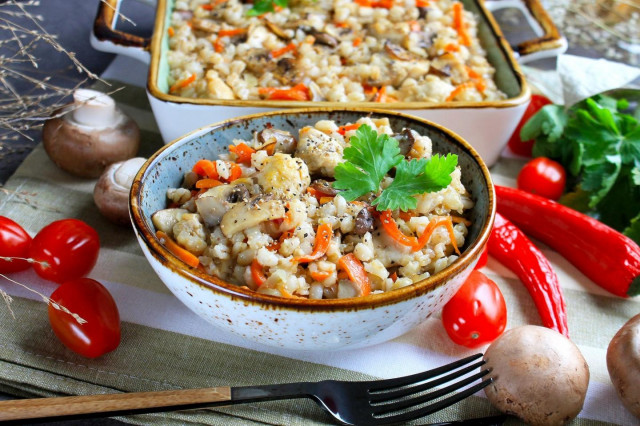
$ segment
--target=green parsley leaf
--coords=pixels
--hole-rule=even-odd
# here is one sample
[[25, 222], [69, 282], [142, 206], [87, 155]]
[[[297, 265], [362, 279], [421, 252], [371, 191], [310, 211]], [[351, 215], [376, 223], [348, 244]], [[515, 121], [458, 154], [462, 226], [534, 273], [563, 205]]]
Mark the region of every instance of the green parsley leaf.
[[273, 12], [276, 5], [282, 7], [287, 7], [289, 1], [285, 0], [255, 0], [252, 8], [247, 11], [246, 16], [259, 16], [269, 12]]
[[337, 165], [335, 169], [335, 177], [334, 188], [346, 190], [340, 194], [347, 200], [351, 201], [370, 192], [377, 192], [381, 182], [387, 172], [403, 160], [397, 140], [390, 138], [387, 134], [380, 135], [368, 125], [361, 125], [356, 132], [350, 139], [350, 146], [344, 149], [343, 157], [346, 161]]
[[396, 167], [396, 174], [392, 183], [382, 191], [381, 195], [373, 201], [372, 205], [377, 205], [377, 210], [381, 211], [399, 209], [405, 211], [417, 208], [417, 199], [413, 196], [418, 194], [438, 191], [448, 186], [451, 181], [451, 174], [457, 166], [457, 155], [451, 154], [441, 156], [436, 154], [428, 160], [423, 159], [400, 162]]
[[369, 193], [378, 194], [382, 181], [390, 170], [395, 167], [395, 176], [393, 180], [372, 203], [377, 206], [377, 210], [400, 209], [405, 211], [417, 207], [417, 201], [414, 196], [422, 193], [438, 191], [448, 186], [451, 181], [451, 174], [457, 166], [457, 155], [449, 154], [445, 156], [435, 155], [429, 159], [415, 159], [407, 161], [401, 156], [398, 141], [385, 134], [380, 135], [368, 125], [361, 125], [350, 139], [350, 146], [344, 149], [343, 157], [345, 161], [336, 166], [334, 188], [344, 190], [340, 194], [349, 202]]

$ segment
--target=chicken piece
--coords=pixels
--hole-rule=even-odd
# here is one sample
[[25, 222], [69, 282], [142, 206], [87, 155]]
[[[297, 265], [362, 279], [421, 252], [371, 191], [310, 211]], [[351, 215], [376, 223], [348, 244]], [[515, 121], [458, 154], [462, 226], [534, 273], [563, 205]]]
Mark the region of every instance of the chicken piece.
[[199, 255], [203, 253], [207, 247], [206, 239], [207, 237], [203, 225], [200, 223], [198, 214], [185, 214], [173, 227], [173, 234], [177, 243], [184, 248], [194, 254]]
[[335, 166], [343, 161], [343, 146], [340, 141], [328, 135], [313, 127], [305, 127], [300, 130], [300, 135], [296, 151], [296, 156], [302, 159], [307, 165], [310, 173], [315, 174], [320, 174], [324, 176], [333, 177]]
[[289, 199], [299, 196], [305, 192], [310, 183], [310, 178], [308, 166], [299, 158], [295, 158], [288, 154], [276, 153], [272, 156], [267, 158], [264, 166], [261, 171], [257, 174], [257, 182], [266, 193], [271, 194], [279, 198]]
[[233, 91], [219, 76], [217, 72], [213, 70], [209, 70], [206, 74], [207, 86], [209, 92], [214, 98], [219, 99], [235, 99], [235, 95]]
[[190, 213], [188, 210], [180, 208], [169, 208], [167, 209], [159, 210], [152, 215], [152, 221], [154, 226], [156, 230], [161, 231], [170, 236], [173, 236], [173, 228], [175, 224], [179, 222], [183, 215]]

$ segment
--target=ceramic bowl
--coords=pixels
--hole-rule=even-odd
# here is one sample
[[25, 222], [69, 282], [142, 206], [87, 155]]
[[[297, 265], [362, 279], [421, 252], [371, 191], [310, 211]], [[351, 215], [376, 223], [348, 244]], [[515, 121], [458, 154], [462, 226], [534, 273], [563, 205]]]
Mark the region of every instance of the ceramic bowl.
[[[210, 125], [190, 133], [163, 147], [142, 166], [133, 183], [130, 201], [130, 212], [135, 233], [146, 258], [165, 285], [187, 306], [218, 329], [238, 335], [252, 341], [281, 348], [304, 350], [332, 350], [363, 347], [387, 341], [403, 334], [438, 311], [455, 294], [475, 265], [487, 241], [495, 213], [494, 191], [487, 166], [469, 144], [452, 132], [440, 126], [416, 117], [380, 110], [301, 109], [271, 112], [242, 117]], [[201, 158], [215, 159], [236, 139], [250, 139], [254, 132], [268, 125], [297, 134], [298, 129], [324, 119], [335, 120], [340, 126], [370, 114], [374, 117], [388, 117], [393, 129], [411, 128], [432, 139], [434, 153], [456, 153], [462, 172], [462, 182], [469, 191], [475, 204], [468, 215], [472, 223], [460, 258], [440, 272], [412, 285], [385, 293], [350, 299], [318, 300], [284, 298], [261, 294], [223, 281], [196, 268], [191, 268], [168, 251], [156, 238], [150, 215], [167, 206], [166, 192], [169, 187], [179, 187], [185, 173]]]

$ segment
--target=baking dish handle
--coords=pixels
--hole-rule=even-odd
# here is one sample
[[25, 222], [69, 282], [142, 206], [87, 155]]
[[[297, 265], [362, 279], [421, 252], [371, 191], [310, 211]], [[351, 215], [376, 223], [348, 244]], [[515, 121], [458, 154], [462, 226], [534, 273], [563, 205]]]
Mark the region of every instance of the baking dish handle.
[[484, 3], [488, 10], [492, 12], [502, 9], [509, 8], [515, 8], [521, 11], [529, 24], [538, 37], [521, 43], [514, 48], [519, 63], [525, 63], [540, 59], [558, 56], [566, 51], [568, 46], [567, 40], [562, 36], [542, 5], [538, 0], [485, 0]]
[[[132, 57], [148, 64], [150, 61], [150, 53], [149, 51], [150, 39], [142, 37], [122, 31], [116, 29], [116, 25], [119, 18], [121, 18], [120, 11], [121, 0], [104, 0], [99, 3], [98, 11], [94, 23], [93, 30], [90, 37], [91, 45], [97, 50], [110, 53], [121, 54]], [[145, 0], [144, 3], [153, 4], [149, 0]]]

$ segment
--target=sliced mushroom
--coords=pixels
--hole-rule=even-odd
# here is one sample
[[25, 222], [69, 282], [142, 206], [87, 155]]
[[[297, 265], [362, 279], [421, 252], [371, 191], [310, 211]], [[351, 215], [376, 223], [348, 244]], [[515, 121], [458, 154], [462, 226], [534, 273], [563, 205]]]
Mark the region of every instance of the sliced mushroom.
[[415, 56], [402, 47], [398, 45], [387, 40], [384, 45], [384, 48], [388, 55], [397, 60], [404, 61], [410, 61], [415, 59]]
[[297, 84], [300, 80], [296, 76], [295, 70], [296, 70], [296, 58], [285, 57], [287, 58], [282, 58], [277, 61], [275, 70], [274, 71], [274, 75], [280, 82], [283, 86], [289, 85], [289, 86]]
[[152, 222], [157, 231], [158, 230], [161, 231], [170, 236], [173, 236], [173, 229], [174, 225], [178, 223], [182, 217], [184, 215], [189, 213], [189, 211], [185, 209], [179, 208], [170, 208], [157, 211], [152, 216]]
[[267, 28], [278, 37], [284, 40], [288, 40], [291, 38], [285, 31], [285, 30], [280, 27], [276, 24], [266, 19], [264, 19], [264, 23]]
[[312, 182], [310, 186], [320, 192], [329, 196], [334, 196], [340, 192], [334, 188], [331, 183], [325, 180], [321, 179], [317, 179]]
[[256, 134], [256, 138], [259, 144], [259, 149], [275, 143], [275, 152], [291, 154], [295, 151], [297, 144], [295, 137], [289, 132], [272, 128], [266, 128]]
[[416, 137], [419, 136], [417, 132], [407, 128], [404, 128], [399, 134], [395, 134], [394, 137], [399, 143], [400, 152], [404, 157], [409, 153], [412, 147], [416, 140]]
[[212, 33], [217, 33], [221, 27], [214, 21], [209, 19], [205, 19], [193, 18], [191, 21], [191, 27], [195, 30]]
[[451, 76], [450, 69], [451, 68], [447, 65], [441, 69], [432, 66], [429, 67], [428, 74], [434, 75], [440, 77], [446, 78]]
[[319, 44], [325, 45], [332, 48], [335, 48], [340, 44], [337, 38], [325, 32], [314, 30], [309, 33], [315, 38], [315, 42]]
[[362, 236], [368, 232], [372, 231], [374, 228], [374, 218], [371, 211], [373, 207], [369, 206], [365, 206], [357, 215], [356, 218], [356, 222], [354, 232], [358, 235]]
[[207, 226], [212, 227], [218, 225], [225, 213], [237, 203], [247, 200], [250, 195], [248, 189], [242, 184], [229, 184], [218, 186], [210, 189], [196, 199], [195, 203], [198, 212]]
[[277, 64], [271, 57], [269, 51], [265, 49], [251, 48], [247, 53], [246, 60], [245, 60], [247, 69], [257, 75], [261, 75], [266, 72], [271, 72], [276, 68]]
[[276, 199], [261, 194], [248, 201], [235, 204], [229, 211], [225, 213], [220, 224], [220, 229], [226, 237], [230, 237], [236, 233], [252, 227], [256, 226], [265, 221], [281, 218], [285, 216], [285, 201]]

